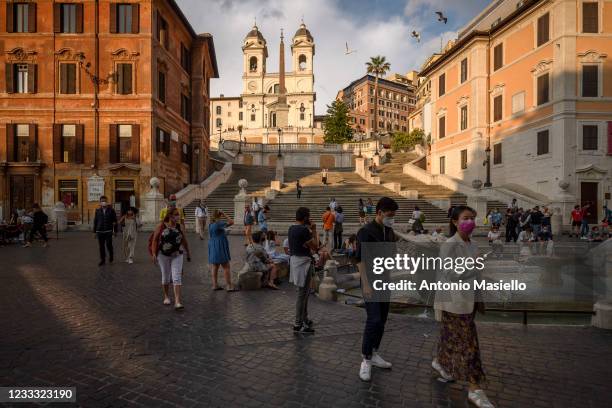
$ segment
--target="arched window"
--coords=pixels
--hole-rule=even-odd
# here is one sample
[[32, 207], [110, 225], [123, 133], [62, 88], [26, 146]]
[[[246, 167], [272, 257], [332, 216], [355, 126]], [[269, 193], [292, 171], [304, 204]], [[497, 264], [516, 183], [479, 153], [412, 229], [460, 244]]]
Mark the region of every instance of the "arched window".
[[304, 71], [302, 70], [306, 70], [307, 66], [307, 57], [303, 54], [299, 56], [298, 60], [299, 70]]
[[268, 93], [270, 94], [275, 93], [273, 94], [278, 94], [280, 90], [280, 88], [279, 84], [275, 84], [268, 89]]
[[221, 106], [217, 106], [216, 109], [216, 113], [217, 115], [221, 115], [222, 111], [222, 110]]
[[253, 56], [252, 56], [249, 61], [249, 68], [250, 72], [256, 72], [257, 70], [258, 62], [257, 57]]
[[217, 118], [216, 121], [216, 126], [217, 128], [221, 128], [222, 126], [222, 122], [221, 118]]

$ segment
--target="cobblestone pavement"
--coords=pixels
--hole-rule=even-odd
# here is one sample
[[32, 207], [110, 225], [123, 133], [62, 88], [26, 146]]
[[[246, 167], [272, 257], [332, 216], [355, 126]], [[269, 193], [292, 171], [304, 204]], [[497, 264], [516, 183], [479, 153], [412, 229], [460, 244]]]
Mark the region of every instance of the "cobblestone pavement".
[[[190, 237], [196, 259], [185, 267], [185, 311], [179, 314], [161, 304], [160, 273], [146, 257], [146, 233], [140, 236], [136, 264], [116, 263], [97, 268], [97, 243], [89, 233], [67, 233], [48, 248], [0, 247], [2, 295], [0, 305], [2, 332], [0, 339], [0, 380], [2, 386], [77, 386], [78, 404], [85, 407], [126, 406], [301, 407], [466, 407], [466, 389], [460, 385], [444, 385], [431, 376], [430, 362], [438, 340], [436, 323], [405, 316], [391, 315], [383, 345], [384, 356], [395, 364], [391, 371], [375, 370], [372, 383], [362, 383], [358, 378], [363, 311], [351, 306], [325, 303], [312, 298], [311, 314], [317, 325], [316, 335], [307, 338], [295, 337], [291, 331], [295, 291], [286, 283], [280, 291], [236, 292], [212, 292], [205, 264], [206, 253], [203, 242]], [[523, 326], [480, 323], [479, 330], [483, 361], [488, 378], [488, 395], [500, 407], [612, 407], [612, 332], [580, 327]], [[231, 237], [234, 255], [242, 251], [240, 237]]]

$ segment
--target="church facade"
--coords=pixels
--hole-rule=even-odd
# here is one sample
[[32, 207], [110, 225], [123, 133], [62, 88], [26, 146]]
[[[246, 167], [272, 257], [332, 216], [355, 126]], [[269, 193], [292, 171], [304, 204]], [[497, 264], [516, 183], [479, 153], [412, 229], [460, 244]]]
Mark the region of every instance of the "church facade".
[[290, 71], [285, 70], [285, 46], [284, 37], [281, 31], [278, 67], [278, 72], [268, 72], [268, 51], [267, 42], [256, 24], [243, 40], [243, 59], [242, 92], [239, 97], [227, 97], [223, 95], [211, 99], [211, 116], [210, 125], [213, 145], [221, 140], [240, 140], [252, 143], [278, 143], [280, 138], [280, 143], [323, 143], [323, 130], [314, 126], [315, 118], [314, 62], [315, 46], [313, 37], [303, 22], [292, 38], [290, 47], [291, 63]]

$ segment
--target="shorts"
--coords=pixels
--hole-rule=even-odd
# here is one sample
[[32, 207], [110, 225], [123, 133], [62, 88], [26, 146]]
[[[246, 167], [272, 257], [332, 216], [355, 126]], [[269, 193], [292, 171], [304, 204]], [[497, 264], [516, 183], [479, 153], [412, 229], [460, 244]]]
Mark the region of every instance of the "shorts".
[[167, 256], [159, 253], [158, 257], [158, 261], [162, 275], [162, 284], [168, 284], [172, 283], [175, 285], [182, 285], [183, 254], [177, 253], [171, 256]]
[[576, 227], [577, 225], [578, 227], [581, 226], [582, 222], [583, 221], [578, 221], [574, 220], [572, 222], [572, 226]]

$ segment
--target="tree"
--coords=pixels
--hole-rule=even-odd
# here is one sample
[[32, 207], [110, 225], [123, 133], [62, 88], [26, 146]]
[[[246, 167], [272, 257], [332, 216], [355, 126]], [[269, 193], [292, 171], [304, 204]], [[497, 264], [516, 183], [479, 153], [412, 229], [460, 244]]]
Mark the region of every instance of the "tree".
[[392, 139], [391, 145], [392, 151], [396, 152], [400, 150], [409, 150], [413, 149], [415, 145], [423, 143], [425, 140], [425, 135], [423, 129], [413, 129], [410, 133], [402, 132], [397, 132], [393, 134]]
[[375, 83], [374, 102], [375, 106], [374, 111], [374, 123], [373, 130], [374, 134], [377, 134], [378, 122], [378, 87], [379, 77], [384, 76], [390, 69], [390, 63], [386, 61], [386, 57], [382, 56], [374, 56], [376, 57], [371, 57], [370, 61], [366, 63], [367, 71], [368, 74], [375, 74]]
[[327, 106], [327, 116], [325, 120], [325, 134], [324, 139], [325, 143], [332, 143], [339, 144], [351, 141], [353, 137], [353, 130], [349, 124], [348, 107], [343, 101], [337, 100], [331, 103], [333, 104]]

